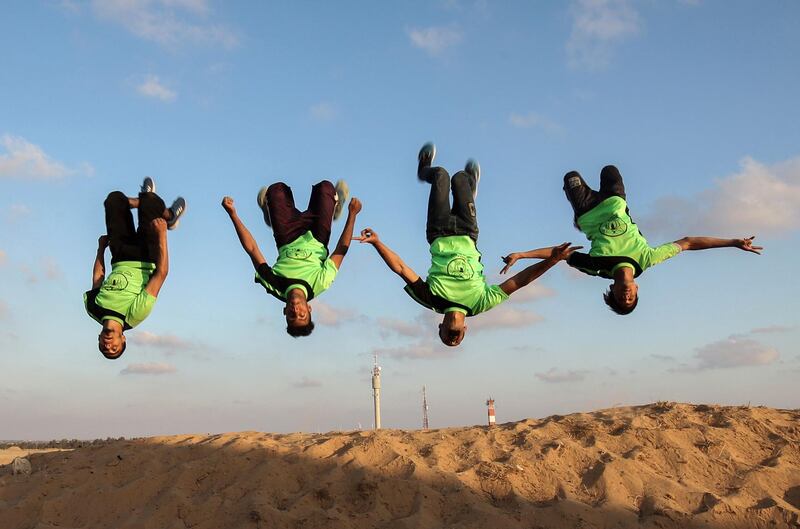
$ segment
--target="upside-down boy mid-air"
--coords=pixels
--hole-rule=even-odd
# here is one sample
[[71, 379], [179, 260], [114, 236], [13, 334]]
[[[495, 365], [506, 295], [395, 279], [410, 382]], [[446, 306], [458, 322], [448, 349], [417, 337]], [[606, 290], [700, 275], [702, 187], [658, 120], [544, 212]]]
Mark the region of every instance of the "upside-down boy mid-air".
[[[566, 259], [576, 248], [566, 243], [552, 248], [542, 261], [528, 267], [499, 285], [489, 285], [483, 273], [481, 255], [477, 249], [478, 229], [475, 204], [480, 168], [476, 161], [470, 159], [463, 170], [453, 175], [452, 181], [446, 169], [431, 166], [435, 156], [435, 146], [428, 142], [420, 149], [417, 175], [420, 181], [431, 184], [428, 207], [426, 235], [430, 246], [431, 266], [424, 281], [379, 239], [378, 235], [370, 228], [363, 230], [358, 240], [372, 244], [391, 270], [403, 278], [406, 283], [405, 291], [416, 301], [427, 308], [444, 315], [439, 328], [439, 337], [446, 346], [458, 346], [463, 339], [467, 328], [466, 318], [489, 310], [506, 300], [514, 292], [532, 282], [561, 260]], [[451, 187], [453, 199], [452, 207], [450, 201]]]
[[284, 183], [279, 182], [263, 188], [258, 195], [258, 203], [262, 210], [266, 224], [272, 228], [278, 253], [275, 263], [269, 266], [252, 235], [239, 218], [232, 198], [226, 196], [221, 204], [230, 217], [242, 247], [249, 256], [256, 271], [255, 281], [263, 286], [267, 292], [285, 304], [283, 311], [287, 325], [287, 333], [294, 337], [308, 336], [314, 329], [309, 301], [329, 288], [337, 275], [352, 239], [355, 220], [362, 207], [361, 203], [356, 197], [350, 201], [346, 223], [334, 252], [329, 257], [328, 250], [332, 221], [339, 218], [349, 193], [345, 182], [340, 180], [335, 187], [331, 182], [325, 180], [313, 186], [307, 211], [301, 212], [296, 208], [291, 188]]
[[[629, 214], [624, 185], [621, 174], [615, 166], [609, 165], [602, 169], [600, 177], [600, 191], [594, 191], [586, 183], [578, 172], [572, 171], [564, 176], [564, 190], [574, 212], [574, 224], [591, 242], [591, 248], [588, 254], [576, 252], [569, 257], [567, 264], [585, 273], [613, 280], [611, 286], [604, 294], [604, 300], [611, 310], [621, 315], [630, 314], [638, 305], [638, 286], [635, 280], [643, 271], [672, 257], [685, 250], [703, 250], [712, 248], [733, 247], [758, 254], [764, 248], [752, 245], [754, 237], [738, 239], [724, 239], [708, 237], [687, 237], [655, 247], [650, 247]], [[548, 248], [525, 252], [513, 253], [503, 258], [506, 265], [501, 273], [507, 271], [519, 258], [540, 257]]]
[[[98, 338], [99, 351], [108, 359], [116, 359], [126, 350], [126, 338], [123, 333], [141, 323], [150, 313], [167, 276], [169, 264], [166, 230], [177, 227], [178, 221], [186, 209], [186, 201], [179, 197], [169, 209], [156, 193], [153, 179], [146, 177], [137, 198], [130, 198], [120, 191], [110, 193], [104, 203], [105, 212], [106, 234], [100, 237], [92, 277], [92, 289], [84, 294], [84, 304], [89, 315], [103, 326]], [[104, 254], [106, 246], [110, 248], [112, 271], [106, 278]], [[138, 230], [134, 225], [131, 209], [138, 209]]]

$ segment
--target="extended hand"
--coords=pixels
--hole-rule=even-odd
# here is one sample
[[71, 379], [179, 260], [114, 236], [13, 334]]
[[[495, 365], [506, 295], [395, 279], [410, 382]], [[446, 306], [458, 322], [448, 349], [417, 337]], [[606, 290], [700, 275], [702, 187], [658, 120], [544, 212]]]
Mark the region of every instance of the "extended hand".
[[736, 247], [749, 252], [755, 253], [760, 255], [764, 247], [756, 246], [752, 245], [755, 235], [747, 238], [741, 239], [736, 240]]
[[157, 236], [162, 237], [166, 236], [167, 227], [167, 223], [165, 219], [161, 218], [156, 218], [151, 221], [150, 225], [152, 230]]
[[362, 209], [362, 205], [361, 201], [357, 198], [353, 197], [350, 201], [348, 208], [349, 215], [357, 215]]
[[572, 253], [579, 249], [583, 248], [583, 246], [570, 246], [571, 242], [566, 242], [552, 248], [550, 259], [558, 261], [565, 260], [569, 258]]
[[520, 258], [518, 253], [514, 252], [504, 257], [501, 257], [501, 259], [506, 265], [500, 272], [501, 275], [506, 273], [516, 262]]
[[232, 197], [226, 196], [223, 199], [221, 204], [225, 211], [230, 214], [235, 213], [234, 199]]
[[362, 243], [374, 244], [380, 241], [377, 233], [370, 228], [366, 228], [361, 231], [360, 237], [354, 237], [353, 240], [356, 240]]

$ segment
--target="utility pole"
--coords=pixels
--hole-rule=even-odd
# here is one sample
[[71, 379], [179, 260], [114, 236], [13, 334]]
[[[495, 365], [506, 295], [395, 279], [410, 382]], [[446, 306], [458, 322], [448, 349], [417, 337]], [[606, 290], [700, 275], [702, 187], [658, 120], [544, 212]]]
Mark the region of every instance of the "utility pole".
[[428, 413], [429, 407], [427, 403], [426, 392], [426, 388], [423, 384], [422, 392], [423, 396], [423, 401], [422, 405], [423, 411], [423, 419], [422, 426], [423, 430], [429, 430], [429, 420]]
[[380, 373], [381, 369], [377, 361], [377, 353], [374, 356], [374, 364], [372, 372], [372, 382], [374, 406], [374, 419], [375, 429], [377, 430], [381, 429], [380, 402], [380, 388], [381, 390]]

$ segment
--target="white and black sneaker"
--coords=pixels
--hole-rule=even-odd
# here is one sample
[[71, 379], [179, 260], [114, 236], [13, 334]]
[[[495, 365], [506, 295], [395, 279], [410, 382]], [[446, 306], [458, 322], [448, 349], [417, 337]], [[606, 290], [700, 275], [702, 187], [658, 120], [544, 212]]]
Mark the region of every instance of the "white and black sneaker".
[[141, 186], [140, 191], [142, 193], [156, 193], [156, 186], [154, 181], [150, 176], [145, 177]]
[[262, 211], [264, 220], [266, 225], [271, 228], [271, 221], [267, 204], [267, 193], [268, 187], [264, 185], [259, 191], [257, 195], [257, 202], [259, 207]]
[[345, 180], [341, 179], [337, 181], [335, 186], [336, 194], [336, 202], [334, 207], [333, 220], [338, 220], [342, 213], [345, 205], [350, 195], [349, 187]]
[[179, 221], [181, 217], [185, 212], [187, 207], [185, 199], [182, 197], [178, 197], [172, 204], [169, 209], [171, 213], [171, 218], [167, 222], [167, 226], [169, 230], [173, 230], [177, 228]]
[[421, 148], [418, 154], [418, 168], [417, 175], [419, 180], [427, 182], [427, 181], [422, 175], [424, 170], [431, 167], [436, 155], [436, 145], [432, 142], [426, 142]]
[[465, 166], [464, 171], [473, 177], [475, 181], [475, 186], [473, 194], [473, 198], [477, 197], [478, 188], [478, 184], [480, 180], [480, 174], [481, 172], [479, 163], [474, 159], [469, 159]]

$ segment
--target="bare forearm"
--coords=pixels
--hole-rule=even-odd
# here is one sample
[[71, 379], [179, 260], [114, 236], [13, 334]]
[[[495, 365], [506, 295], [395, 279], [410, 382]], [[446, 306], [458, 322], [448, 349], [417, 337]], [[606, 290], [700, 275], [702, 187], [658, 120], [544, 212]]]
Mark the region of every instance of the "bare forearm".
[[349, 250], [349, 247], [353, 237], [354, 228], [357, 214], [348, 213], [344, 228], [334, 251], [334, 255], [340, 255], [342, 259]]
[[519, 258], [531, 258], [546, 259], [551, 255], [553, 247], [547, 247], [541, 248], [519, 253]]
[[167, 277], [169, 270], [169, 258], [168, 251], [167, 238], [165, 234], [160, 237], [158, 248], [159, 250], [156, 266], [156, 272], [163, 277]]
[[105, 248], [98, 248], [96, 256], [93, 267], [92, 280], [93, 288], [98, 288], [104, 279], [105, 277], [105, 267], [104, 256]]
[[251, 253], [257, 249], [257, 244], [251, 233], [243, 223], [236, 213], [230, 214], [230, 218], [233, 224], [238, 238], [242, 246], [249, 255]]
[[714, 248], [731, 247], [737, 246], [738, 239], [725, 239], [709, 237], [685, 237], [675, 242], [684, 250], [702, 250]]
[[510, 295], [517, 290], [526, 286], [541, 276], [556, 264], [559, 261], [548, 257], [539, 262], [527, 267], [504, 282], [499, 286], [506, 294]]
[[379, 241], [373, 245], [378, 253], [392, 271], [399, 275], [402, 275], [405, 265], [401, 258], [382, 242]]

